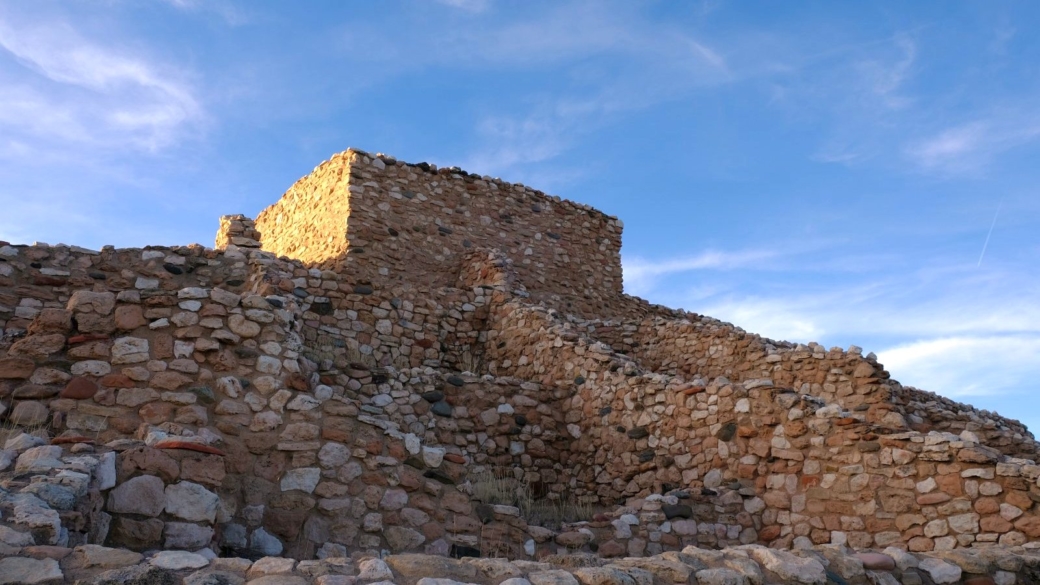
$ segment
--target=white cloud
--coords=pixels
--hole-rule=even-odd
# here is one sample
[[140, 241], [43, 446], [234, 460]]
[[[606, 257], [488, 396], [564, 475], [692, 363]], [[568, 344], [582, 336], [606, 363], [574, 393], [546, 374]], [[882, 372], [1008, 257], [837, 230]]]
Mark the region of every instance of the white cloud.
[[626, 293], [636, 295], [648, 294], [659, 283], [662, 277], [673, 274], [701, 270], [729, 270], [759, 265], [764, 261], [776, 258], [778, 253], [772, 250], [750, 250], [734, 252], [708, 250], [698, 254], [686, 257], [657, 260], [650, 260], [637, 257], [623, 258], [623, 275]]
[[115, 49], [84, 38], [68, 24], [16, 22], [7, 17], [0, 19], [0, 126], [6, 136], [8, 153], [27, 149], [36, 152], [66, 151], [71, 148], [81, 150], [83, 146], [120, 151], [132, 150], [154, 152], [176, 143], [198, 128], [204, 117], [204, 111], [181, 72], [151, 62], [127, 49]]
[[864, 83], [873, 93], [880, 98], [883, 105], [889, 108], [898, 109], [906, 106], [910, 103], [909, 99], [899, 94], [900, 90], [905, 82], [911, 77], [917, 54], [916, 43], [906, 35], [897, 35], [892, 44], [899, 54], [894, 60], [868, 59], [860, 62], [857, 67]]
[[[254, 15], [248, 12], [241, 6], [236, 4], [230, 0], [161, 0], [175, 8], [186, 12], [201, 13], [211, 13], [216, 15], [230, 26], [240, 26], [250, 23], [255, 19]], [[249, 8], [256, 8], [251, 4]]]
[[879, 360], [894, 377], [904, 384], [923, 388], [952, 397], [981, 396], [1005, 393], [1012, 389], [1033, 385], [1040, 377], [1040, 335], [1012, 336], [951, 337], [921, 340], [895, 346], [878, 352]]
[[435, 0], [439, 3], [454, 8], [469, 12], [477, 13], [482, 12], [488, 8], [489, 0]]
[[1005, 111], [986, 118], [948, 128], [930, 136], [911, 143], [905, 147], [905, 155], [922, 170], [952, 175], [978, 172], [987, 167], [998, 154], [1034, 141], [1040, 137], [1040, 112]]
[[[703, 38], [679, 27], [652, 23], [635, 7], [621, 3], [570, 2], [553, 4], [549, 10], [523, 11], [515, 17], [503, 18], [499, 10], [476, 11], [485, 3], [466, 0], [441, 0], [451, 5], [470, 10], [473, 21], [438, 35], [419, 34], [400, 25], [393, 36], [371, 27], [352, 25], [342, 32], [348, 51], [364, 50], [367, 76], [379, 79], [409, 73], [421, 68], [440, 67], [495, 70], [546, 71], [545, 79], [551, 86], [532, 96], [519, 83], [515, 92], [506, 88], [511, 98], [522, 99], [521, 106], [493, 103], [477, 113], [475, 146], [463, 157], [468, 171], [515, 177], [532, 175], [531, 165], [554, 159], [568, 150], [573, 144], [623, 113], [638, 110], [689, 95], [690, 91], [732, 81], [736, 76], [725, 54]], [[548, 171], [554, 175], [574, 175], [582, 170]], [[608, 58], [609, 68], [597, 62]], [[537, 170], [543, 177], [546, 169]]]
[[480, 121], [477, 128], [477, 133], [484, 146], [469, 156], [463, 164], [467, 170], [484, 174], [506, 174], [523, 166], [543, 161], [556, 156], [569, 145], [565, 129], [571, 125], [566, 118], [553, 111], [546, 111], [532, 114], [524, 118], [514, 118], [507, 116], [489, 116]]

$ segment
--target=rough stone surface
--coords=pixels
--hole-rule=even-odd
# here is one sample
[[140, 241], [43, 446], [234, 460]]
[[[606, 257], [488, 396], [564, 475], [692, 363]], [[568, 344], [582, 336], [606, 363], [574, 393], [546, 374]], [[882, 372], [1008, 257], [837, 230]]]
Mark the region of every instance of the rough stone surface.
[[13, 557], [3, 559], [0, 559], [0, 584], [7, 585], [49, 585], [63, 582], [64, 575], [55, 559], [36, 559]]
[[162, 512], [166, 504], [165, 486], [159, 477], [148, 475], [143, 475], [131, 479], [117, 486], [109, 495], [107, 507], [108, 511], [115, 513], [134, 514], [155, 517]]
[[208, 565], [209, 561], [206, 557], [196, 554], [184, 551], [162, 551], [157, 553], [149, 559], [149, 563], [157, 567], [176, 571], [187, 569], [198, 569]]
[[[0, 555], [48, 558], [93, 541], [143, 550], [182, 549], [196, 554], [283, 555], [302, 560], [288, 573], [255, 578], [355, 577], [353, 560], [382, 553], [418, 578], [479, 582], [561, 571], [585, 580], [690, 581], [698, 571], [721, 581], [799, 578], [818, 583], [823, 560], [830, 580], [932, 579], [918, 564], [929, 556], [957, 566], [968, 576], [1017, 577], [1040, 537], [1040, 446], [1019, 422], [898, 384], [864, 351], [769, 340], [703, 315], [668, 309], [622, 294], [621, 221], [588, 207], [498, 179], [352, 150], [324, 162], [257, 218], [222, 217], [215, 250], [194, 246], [92, 251], [62, 245], [0, 246], [0, 416], [21, 429], [0, 448]], [[71, 579], [83, 552], [65, 552]], [[510, 565], [471, 564], [477, 559], [514, 558]], [[458, 559], [400, 556], [394, 551], [422, 552]], [[173, 573], [150, 565], [149, 579]]]

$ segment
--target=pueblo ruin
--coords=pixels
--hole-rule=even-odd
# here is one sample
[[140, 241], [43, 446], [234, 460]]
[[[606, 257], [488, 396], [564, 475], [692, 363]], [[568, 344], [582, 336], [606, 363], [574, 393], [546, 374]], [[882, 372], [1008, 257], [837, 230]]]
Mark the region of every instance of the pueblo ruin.
[[383, 582], [432, 585], [873, 583], [1039, 583], [1040, 568], [1040, 446], [1021, 423], [895, 382], [871, 353], [770, 340], [704, 315], [654, 305], [623, 293], [620, 219], [523, 185], [351, 149], [324, 162], [255, 218], [222, 216], [215, 245], [91, 250], [69, 245], [0, 245], [0, 583], [370, 584]]

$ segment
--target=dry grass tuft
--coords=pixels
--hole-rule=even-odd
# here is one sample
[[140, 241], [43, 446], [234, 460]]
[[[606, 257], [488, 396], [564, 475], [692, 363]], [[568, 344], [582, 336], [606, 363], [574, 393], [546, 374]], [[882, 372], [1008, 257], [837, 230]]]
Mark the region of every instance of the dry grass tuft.
[[530, 483], [516, 479], [510, 474], [511, 470], [495, 472], [490, 470], [485, 470], [474, 475], [471, 479], [474, 497], [485, 504], [515, 506], [520, 510], [520, 515], [530, 524], [557, 530], [564, 524], [568, 523], [591, 520], [594, 514], [594, 506], [590, 503], [570, 497], [560, 497], [553, 493], [551, 497], [535, 499]]

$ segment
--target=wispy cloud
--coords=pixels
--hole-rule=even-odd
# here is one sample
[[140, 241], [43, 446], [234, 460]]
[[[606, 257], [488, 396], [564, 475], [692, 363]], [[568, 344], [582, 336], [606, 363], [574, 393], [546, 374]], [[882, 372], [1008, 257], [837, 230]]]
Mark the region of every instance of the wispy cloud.
[[904, 384], [920, 387], [952, 397], [983, 396], [1006, 393], [1010, 389], [1028, 386], [1040, 376], [1040, 335], [1017, 336], [963, 336], [921, 340], [895, 346], [879, 351], [879, 361]]
[[911, 77], [917, 54], [917, 45], [910, 37], [904, 34], [899, 34], [893, 41], [894, 48], [897, 52], [897, 56], [885, 60], [874, 58], [865, 59], [857, 63], [857, 68], [864, 82], [874, 95], [881, 99], [881, 103], [888, 108], [899, 109], [907, 106], [912, 101], [899, 93], [905, 82]]
[[884, 157], [903, 116], [911, 115], [918, 102], [908, 87], [918, 72], [918, 42], [910, 32], [899, 32], [890, 37], [840, 46], [813, 58], [806, 58], [800, 63], [797, 73], [788, 78], [782, 103], [800, 118], [807, 115], [804, 109], [811, 109], [811, 120], [825, 124], [826, 130], [816, 151], [808, 155], [811, 160], [826, 163], [856, 166]]
[[241, 5], [229, 0], [161, 0], [169, 5], [179, 10], [187, 12], [216, 15], [229, 26], [241, 26], [254, 22], [255, 16]]
[[[394, 38], [387, 38], [385, 32], [362, 26], [350, 26], [341, 33], [345, 48], [352, 51], [363, 48], [379, 66], [370, 74], [375, 77], [411, 74], [419, 68], [442, 67], [488, 70], [500, 74], [507, 71], [542, 71], [550, 86], [528, 91], [518, 85], [517, 104], [491, 103], [478, 108], [474, 128], [475, 147], [465, 156], [467, 169], [482, 173], [514, 176], [532, 173], [530, 165], [551, 160], [566, 152], [573, 144], [620, 115], [686, 96], [692, 91], [727, 83], [739, 76], [725, 54], [706, 39], [681, 28], [651, 23], [637, 8], [615, 3], [610, 10], [595, 2], [554, 3], [549, 10], [524, 11], [506, 18], [497, 9], [475, 10], [468, 0], [446, 0], [450, 5], [461, 4], [477, 22], [457, 27], [445, 35], [416, 35], [404, 29]], [[610, 70], [590, 63], [609, 58]]]
[[439, 3], [456, 9], [474, 13], [482, 12], [488, 8], [489, 0], [435, 0]]
[[467, 169], [484, 174], [506, 174], [519, 168], [555, 157], [568, 146], [567, 129], [573, 124], [558, 111], [549, 109], [533, 113], [524, 118], [516, 118], [508, 116], [489, 116], [480, 121], [477, 128], [477, 134], [486, 146], [473, 153], [463, 164]]
[[625, 289], [629, 294], [640, 295], [649, 293], [663, 277], [679, 273], [702, 270], [731, 270], [751, 267], [777, 257], [778, 253], [773, 250], [750, 250], [733, 252], [710, 250], [692, 256], [659, 260], [652, 260], [636, 257], [630, 258], [626, 256], [623, 260], [623, 273]]
[[199, 126], [206, 114], [182, 72], [153, 63], [127, 50], [115, 49], [85, 38], [68, 23], [39, 24], [15, 20], [0, 13], [0, 80], [0, 128], [5, 131], [9, 153], [23, 150], [50, 151], [89, 146], [93, 148], [155, 152], [177, 142]]
[[952, 175], [975, 173], [985, 169], [998, 154], [1037, 140], [1040, 136], [1040, 111], [1005, 111], [987, 118], [966, 123], [942, 130], [935, 134], [910, 143], [905, 149], [905, 155], [923, 171]]

